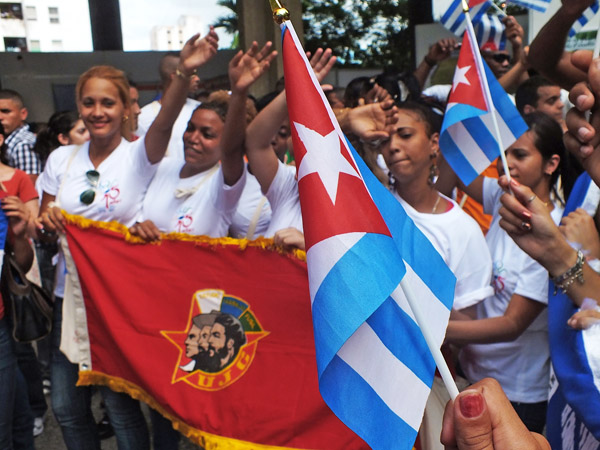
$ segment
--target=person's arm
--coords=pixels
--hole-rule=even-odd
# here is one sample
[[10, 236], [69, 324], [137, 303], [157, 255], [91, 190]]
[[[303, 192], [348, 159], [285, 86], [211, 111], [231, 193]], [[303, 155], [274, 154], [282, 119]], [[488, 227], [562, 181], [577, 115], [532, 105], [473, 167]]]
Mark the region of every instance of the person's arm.
[[584, 210], [579, 208], [562, 218], [559, 228], [561, 232], [569, 242], [577, 243], [581, 246], [581, 250], [591, 259], [600, 259], [600, 239], [595, 224], [594, 219]]
[[148, 160], [153, 164], [159, 162], [163, 157], [167, 149], [173, 126], [186, 100], [189, 87], [190, 79], [199, 67], [211, 59], [217, 53], [218, 37], [212, 26], [210, 31], [204, 38], [200, 39], [198, 33], [188, 40], [181, 51], [179, 65], [175, 76], [163, 96], [159, 113], [146, 134], [144, 140]]
[[571, 89], [573, 85], [586, 79], [586, 73], [571, 63], [570, 54], [564, 50], [569, 31], [574, 23], [588, 7], [594, 4], [594, 0], [563, 0], [561, 6], [558, 10], [542, 28], [531, 43], [528, 58], [529, 64], [547, 78], [557, 83], [564, 89]]
[[480, 204], [483, 204], [483, 185], [485, 176], [481, 175], [471, 182], [467, 187], [455, 173], [441, 153], [437, 158], [438, 164], [439, 176], [435, 186], [438, 191], [449, 197], [452, 197], [452, 192], [456, 186]]
[[518, 338], [544, 309], [546, 305], [514, 293], [503, 316], [489, 318], [470, 320], [450, 320], [446, 334], [446, 340], [451, 343], [459, 345], [473, 344], [474, 343], [481, 344], [499, 342], [507, 342], [512, 341]]
[[[263, 193], [267, 192], [277, 172], [279, 161], [271, 146], [271, 141], [287, 114], [287, 102], [284, 90], [264, 108], [258, 114], [247, 128], [245, 148], [250, 168], [260, 185]], [[319, 82], [323, 80], [335, 63], [336, 57], [332, 55], [331, 49], [324, 50], [318, 49], [310, 59], [311, 65]]]
[[257, 43], [254, 41], [246, 53], [239, 51], [230, 62], [228, 71], [232, 93], [229, 102], [227, 114], [221, 139], [222, 159], [222, 169], [225, 183], [230, 186], [236, 183], [244, 172], [243, 149], [246, 127], [246, 102], [250, 86], [261, 76], [265, 73], [271, 62], [276, 56], [278, 52], [270, 51], [272, 45], [269, 41], [259, 52]]
[[451, 55], [453, 50], [458, 47], [455, 38], [444, 38], [439, 40], [430, 47], [428, 52], [414, 72], [413, 74], [419, 83], [420, 88], [423, 89], [428, 76], [432, 69], [442, 61], [446, 59]]
[[[577, 259], [577, 251], [571, 247], [554, 223], [543, 202], [537, 198], [529, 188], [512, 179], [510, 184], [510, 188], [514, 195], [505, 193], [501, 198], [502, 204], [500, 226], [506, 231], [519, 247], [547, 269], [551, 277], [556, 277], [566, 273], [575, 266]], [[600, 275], [590, 268], [587, 264], [583, 264], [582, 271], [584, 283], [574, 280], [567, 289], [567, 295], [577, 306], [581, 305], [585, 298], [593, 298], [598, 304], [598, 294], [600, 290]], [[500, 185], [508, 191], [509, 183], [504, 175], [500, 179]]]
[[387, 140], [389, 137], [388, 127], [396, 122], [397, 118], [397, 109], [394, 105], [394, 100], [386, 100], [386, 101], [358, 106], [354, 108], [346, 108], [334, 110], [334, 113], [343, 132], [347, 134], [353, 134], [363, 141], [371, 143], [375, 141]]

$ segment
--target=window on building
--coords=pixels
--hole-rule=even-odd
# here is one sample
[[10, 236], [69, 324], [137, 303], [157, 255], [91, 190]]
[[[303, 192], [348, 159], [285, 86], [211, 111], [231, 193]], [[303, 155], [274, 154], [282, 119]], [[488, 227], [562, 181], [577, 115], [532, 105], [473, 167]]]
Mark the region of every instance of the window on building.
[[52, 43], [52, 51], [62, 51], [63, 49], [63, 44], [62, 40], [52, 40], [51, 45]]
[[39, 52], [41, 51], [40, 42], [39, 40], [30, 40], [29, 47], [29, 51], [32, 52]]
[[56, 24], [60, 23], [59, 18], [59, 14], [58, 7], [50, 7], [48, 8], [49, 12], [49, 22], [52, 24]]
[[27, 20], [29, 20], [33, 21], [37, 20], [37, 11], [35, 6], [26, 6], [25, 9], [25, 16]]
[[26, 38], [22, 37], [4, 37], [4, 44], [6, 52], [19, 52], [26, 51], [27, 47]]
[[0, 19], [14, 19], [23, 20], [23, 14], [22, 7], [20, 3], [0, 3]]

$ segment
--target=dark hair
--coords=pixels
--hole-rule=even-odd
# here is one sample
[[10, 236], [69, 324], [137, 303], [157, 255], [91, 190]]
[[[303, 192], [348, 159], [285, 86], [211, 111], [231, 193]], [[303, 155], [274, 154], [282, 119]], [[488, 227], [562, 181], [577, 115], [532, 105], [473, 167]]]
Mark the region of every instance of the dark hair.
[[233, 316], [227, 313], [223, 313], [215, 318], [215, 323], [221, 324], [225, 329], [226, 344], [229, 339], [233, 339], [234, 343], [233, 350], [234, 351], [232, 359], [236, 357], [238, 353], [240, 348], [247, 342], [246, 336], [243, 328], [239, 320]]
[[78, 113], [74, 111], [61, 111], [59, 112], [55, 112], [50, 118], [46, 127], [37, 134], [36, 140], [33, 149], [39, 156], [43, 164], [44, 164], [48, 156], [53, 150], [62, 145], [58, 138], [60, 134], [68, 135], [79, 119]]
[[420, 97], [421, 89], [418, 81], [412, 73], [404, 72], [400, 74], [396, 72], [385, 72], [378, 75], [375, 79], [376, 84], [382, 87], [388, 91], [393, 100], [397, 103], [410, 100], [418, 100]]
[[24, 104], [22, 96], [17, 92], [13, 90], [9, 89], [3, 89], [1, 90], [0, 91], [0, 99], [3, 100], [11, 100], [18, 104], [20, 108], [24, 108]]
[[201, 103], [194, 111], [194, 113], [199, 110], [207, 110], [214, 111], [220, 118], [224, 123], [225, 121], [228, 109], [228, 102], [220, 100], [212, 100], [210, 101]]
[[546, 86], [557, 86], [557, 84], [550, 81], [540, 75], [536, 75], [529, 78], [519, 85], [515, 93], [515, 101], [518, 111], [523, 115], [525, 106], [528, 105], [535, 107], [539, 99], [538, 88]]
[[158, 69], [161, 80], [163, 87], [167, 86], [170, 82], [170, 78], [171, 74], [175, 73], [178, 64], [180, 59], [180, 53], [178, 52], [169, 51], [163, 55], [159, 63]]
[[417, 114], [417, 115], [425, 124], [426, 131], [429, 138], [434, 133], [439, 133], [441, 129], [443, 118], [443, 114], [437, 113], [431, 105], [423, 101], [418, 101], [411, 100], [404, 102], [398, 102], [397, 105], [398, 110], [410, 111]]
[[[558, 155], [560, 159], [558, 166], [551, 176], [550, 181], [550, 185], [556, 196], [562, 203], [568, 197], [575, 181], [575, 177], [573, 177], [573, 170], [570, 166], [565, 146], [563, 140], [563, 130], [556, 120], [544, 113], [537, 111], [532, 113], [526, 114], [523, 117], [530, 131], [534, 132], [534, 144], [540, 153], [544, 162], [546, 162], [554, 155]], [[556, 185], [559, 176], [562, 176], [562, 182], [564, 193], [564, 199], [558, 194]]]
[[0, 161], [4, 164], [8, 165], [8, 161], [6, 153], [7, 149], [6, 140], [5, 142], [6, 137], [7, 137], [3, 126], [1, 122], [0, 123], [0, 133], [4, 138], [4, 139], [1, 146], [0, 147]]
[[359, 99], [364, 98], [368, 91], [372, 89], [375, 84], [374, 79], [367, 77], [357, 77], [349, 82], [345, 89], [344, 93], [343, 102], [346, 107], [353, 108], [359, 105]]

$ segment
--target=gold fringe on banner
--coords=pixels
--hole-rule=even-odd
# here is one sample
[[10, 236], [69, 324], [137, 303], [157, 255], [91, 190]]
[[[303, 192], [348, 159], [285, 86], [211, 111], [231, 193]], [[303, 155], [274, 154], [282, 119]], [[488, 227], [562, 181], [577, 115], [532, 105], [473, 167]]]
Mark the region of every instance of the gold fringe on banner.
[[107, 375], [97, 371], [79, 371], [79, 379], [76, 386], [97, 385], [104, 385], [116, 392], [126, 393], [133, 398], [142, 401], [172, 422], [174, 428], [193, 442], [201, 446], [206, 450], [301, 450], [296, 448], [275, 446], [259, 444], [221, 436], [201, 431], [186, 424], [174, 416], [168, 413], [155, 399], [142, 389], [136, 385], [122, 378]]
[[[204, 245], [213, 247], [222, 246], [237, 246], [240, 250], [244, 250], [248, 247], [257, 247], [267, 250], [275, 251], [283, 255], [289, 255], [294, 257], [301, 261], [306, 261], [306, 252], [299, 249], [288, 250], [275, 244], [272, 238], [268, 238], [260, 237], [254, 240], [240, 239], [225, 237], [215, 238], [207, 236], [199, 236], [182, 233], [173, 232], [161, 235], [161, 240], [156, 241], [150, 243], [154, 245], [160, 245], [162, 240], [169, 240], [193, 242], [198, 245]], [[63, 209], [62, 213], [68, 223], [73, 224], [82, 229], [93, 228], [111, 231], [122, 235], [125, 241], [134, 244], [146, 244], [148, 242], [137, 236], [131, 234], [128, 227], [116, 221], [107, 222], [95, 221], [81, 216], [68, 214]]]

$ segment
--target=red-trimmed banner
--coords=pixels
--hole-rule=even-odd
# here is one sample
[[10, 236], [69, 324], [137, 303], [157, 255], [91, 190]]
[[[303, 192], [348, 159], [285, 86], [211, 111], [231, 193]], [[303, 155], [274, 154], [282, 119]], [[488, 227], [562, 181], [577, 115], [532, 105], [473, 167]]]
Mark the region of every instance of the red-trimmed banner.
[[78, 217], [69, 217], [67, 236], [70, 251], [77, 268], [85, 302], [91, 350], [92, 371], [80, 371], [80, 384], [104, 384], [143, 400], [172, 420], [176, 428], [207, 449], [250, 449], [279, 447], [321, 449], [349, 449], [368, 448], [366, 444], [336, 418], [319, 395], [306, 267], [302, 259], [266, 248], [265, 242], [251, 243], [226, 239], [191, 238], [180, 235], [169, 236], [158, 244], [131, 244], [125, 239], [126, 231], [117, 224], [94, 223]]

